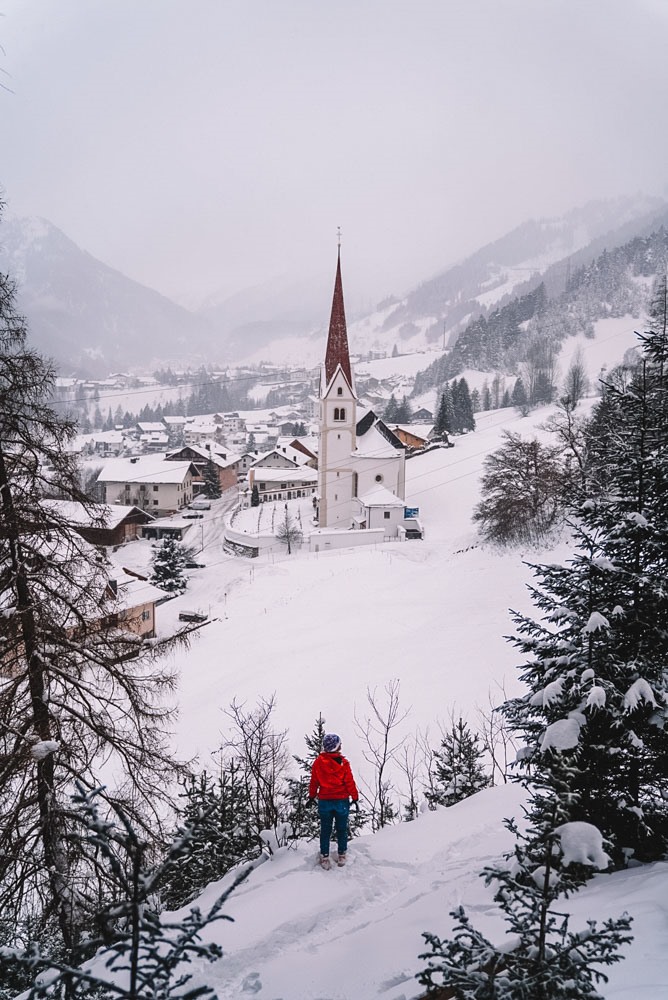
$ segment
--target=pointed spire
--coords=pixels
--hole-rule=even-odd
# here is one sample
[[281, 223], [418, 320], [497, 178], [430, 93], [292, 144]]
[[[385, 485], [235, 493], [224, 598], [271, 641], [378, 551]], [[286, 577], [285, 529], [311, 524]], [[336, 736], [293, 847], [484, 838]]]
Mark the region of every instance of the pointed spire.
[[350, 386], [352, 387], [352, 380], [347, 333], [341, 273], [340, 256], [340, 233], [339, 241], [336, 276], [325, 362], [325, 382], [329, 383], [338, 365], [340, 364]]

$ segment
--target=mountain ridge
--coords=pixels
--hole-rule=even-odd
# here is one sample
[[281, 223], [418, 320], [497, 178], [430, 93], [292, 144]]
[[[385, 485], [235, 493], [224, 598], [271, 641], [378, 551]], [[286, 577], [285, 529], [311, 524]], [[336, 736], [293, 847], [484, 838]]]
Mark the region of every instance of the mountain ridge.
[[[319, 362], [331, 292], [330, 284], [306, 278], [291, 283], [279, 278], [220, 300], [213, 295], [198, 311], [190, 310], [94, 258], [47, 220], [11, 218], [0, 229], [0, 264], [17, 282], [17, 304], [28, 320], [31, 339], [38, 349], [52, 356], [64, 371], [98, 377], [120, 368], [151, 369], [169, 364], [274, 362], [308, 364]], [[638, 196], [589, 203], [558, 218], [527, 220], [458, 263], [433, 275], [401, 297], [389, 296], [372, 311], [356, 317], [354, 281], [345, 282], [350, 346], [356, 355], [389, 354], [396, 345], [404, 352], [433, 350], [441, 340], [450, 348], [471, 321], [534, 289], [543, 280], [550, 295], [563, 288], [572, 270], [595, 258], [600, 251], [668, 223], [668, 204], [663, 199]]]

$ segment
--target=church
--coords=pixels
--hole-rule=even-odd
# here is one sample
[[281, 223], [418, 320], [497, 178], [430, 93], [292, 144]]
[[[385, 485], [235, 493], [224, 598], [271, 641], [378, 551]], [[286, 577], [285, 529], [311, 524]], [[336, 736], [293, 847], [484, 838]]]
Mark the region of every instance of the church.
[[395, 537], [405, 531], [405, 446], [372, 410], [363, 408], [358, 401], [350, 358], [345, 314], [339, 244], [334, 291], [325, 359], [320, 376], [319, 405], [319, 474], [318, 525], [320, 529], [384, 529], [385, 537]]

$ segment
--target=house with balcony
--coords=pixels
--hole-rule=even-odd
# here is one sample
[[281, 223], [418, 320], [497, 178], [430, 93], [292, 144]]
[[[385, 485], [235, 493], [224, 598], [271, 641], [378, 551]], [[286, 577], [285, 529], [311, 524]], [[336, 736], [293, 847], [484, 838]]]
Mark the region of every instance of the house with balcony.
[[194, 494], [194, 481], [199, 479], [198, 470], [191, 461], [166, 461], [163, 455], [111, 459], [105, 464], [99, 474], [97, 481], [102, 493], [102, 501], [110, 505], [119, 504], [136, 507], [158, 517], [174, 513], [185, 507], [192, 501]]

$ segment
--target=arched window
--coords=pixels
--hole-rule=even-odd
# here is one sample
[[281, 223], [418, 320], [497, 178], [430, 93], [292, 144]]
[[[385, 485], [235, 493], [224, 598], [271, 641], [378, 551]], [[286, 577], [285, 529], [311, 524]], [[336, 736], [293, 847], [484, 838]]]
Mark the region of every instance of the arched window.
[[334, 410], [334, 421], [346, 421], [346, 409], [342, 407], [343, 408], [336, 407]]
[[339, 395], [339, 396], [343, 395], [343, 389], [340, 385], [337, 389], [337, 395]]

